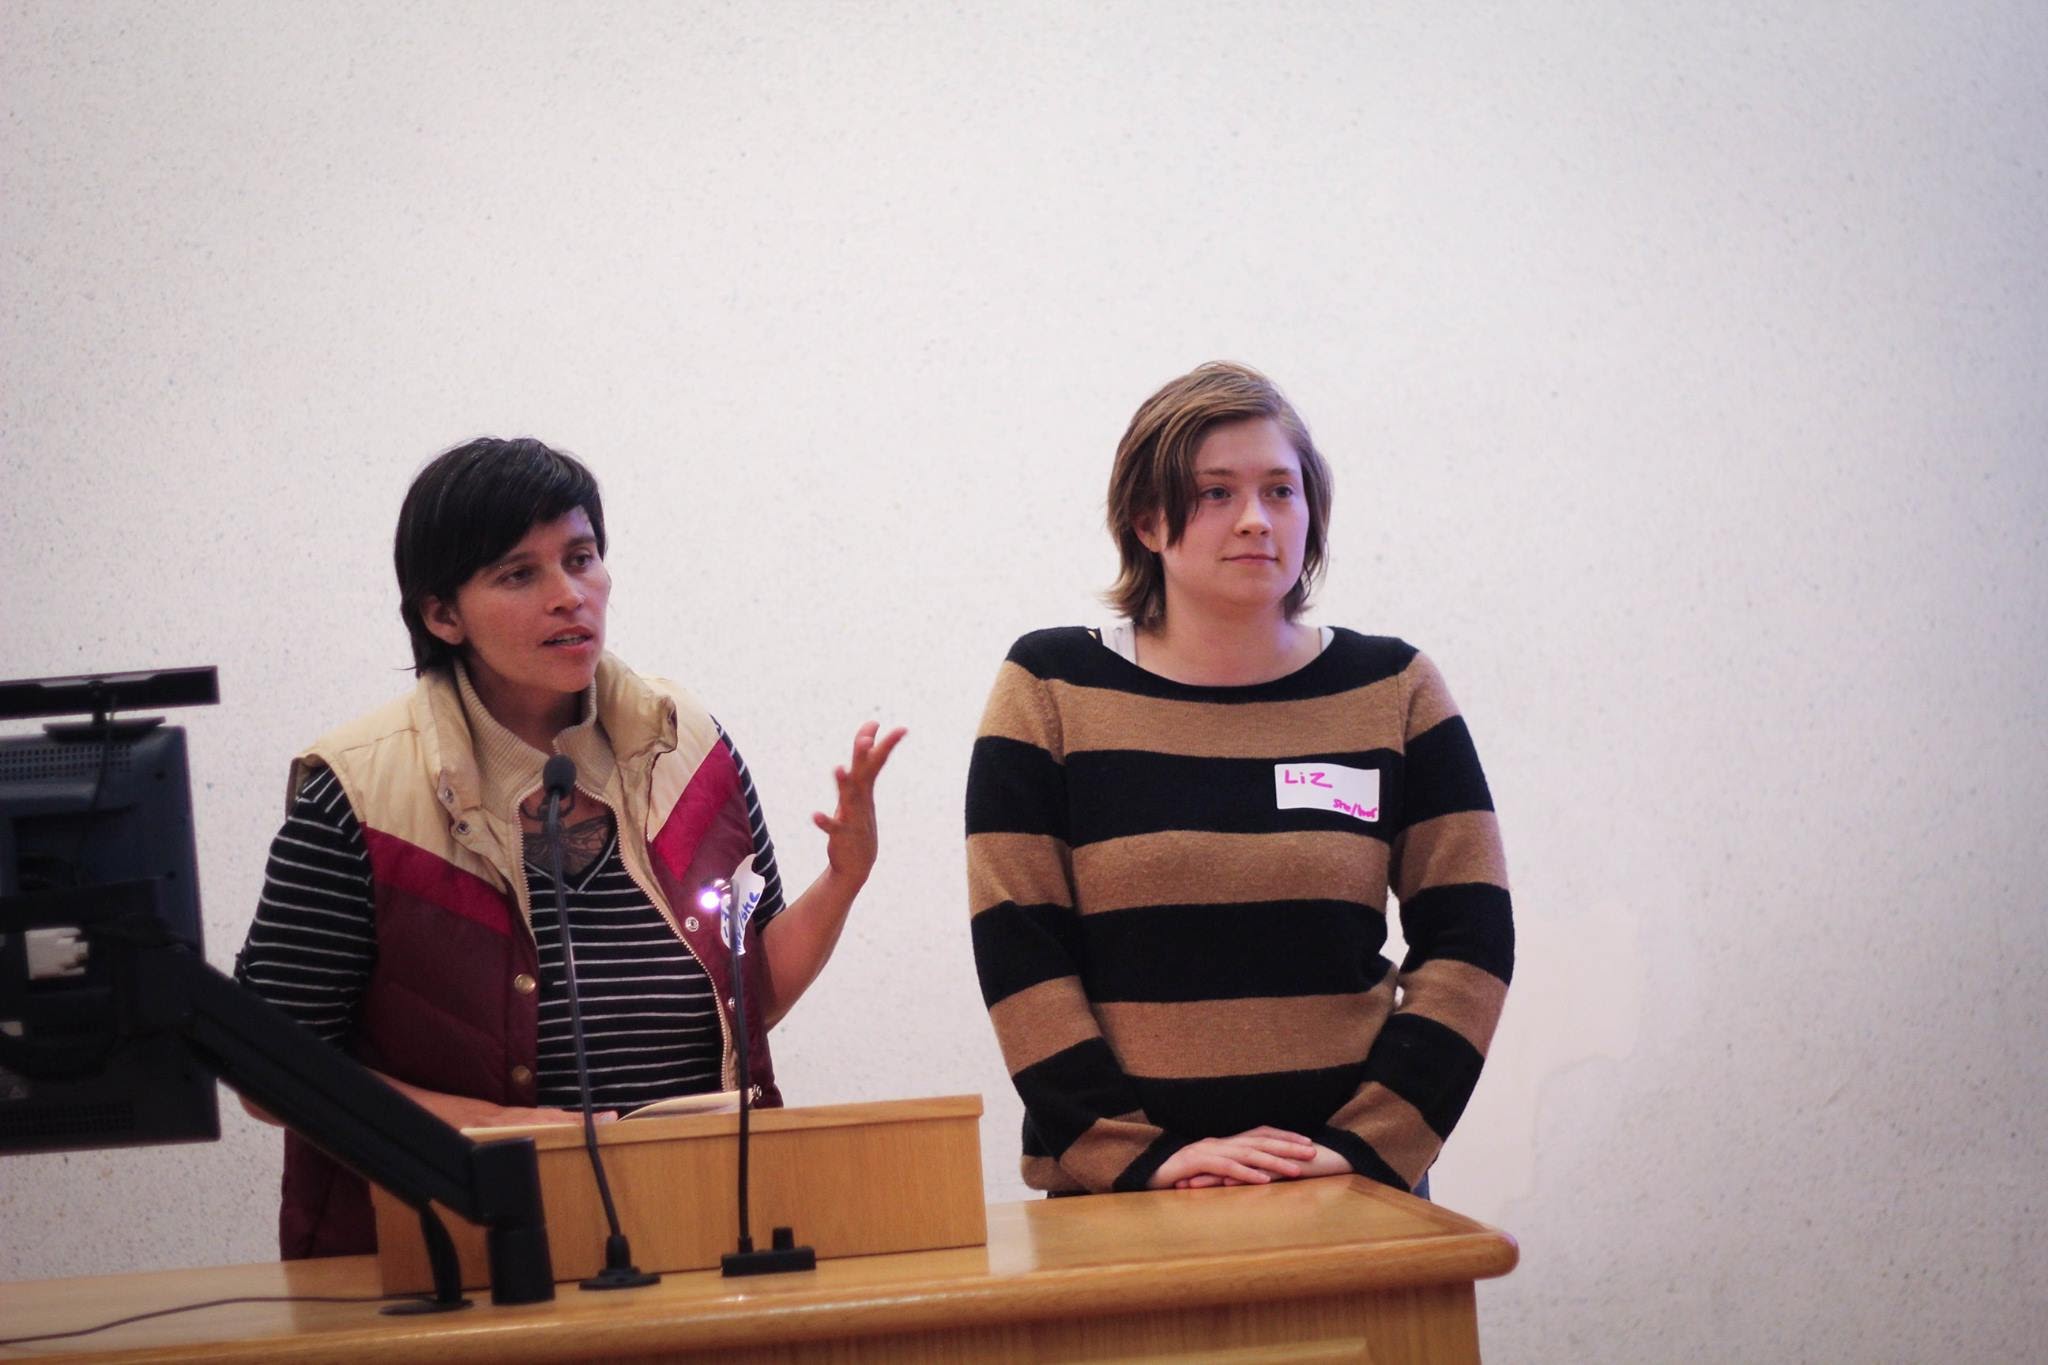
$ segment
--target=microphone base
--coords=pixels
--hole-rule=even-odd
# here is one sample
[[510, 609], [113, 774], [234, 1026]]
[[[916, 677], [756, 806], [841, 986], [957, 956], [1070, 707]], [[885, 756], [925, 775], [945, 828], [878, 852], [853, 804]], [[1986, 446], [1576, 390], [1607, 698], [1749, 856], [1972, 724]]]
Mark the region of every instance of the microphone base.
[[816, 1254], [812, 1247], [795, 1245], [792, 1228], [779, 1226], [773, 1230], [773, 1245], [770, 1249], [757, 1250], [752, 1247], [750, 1238], [743, 1238], [738, 1252], [724, 1254], [721, 1261], [722, 1275], [730, 1277], [815, 1270]]
[[660, 1278], [658, 1274], [640, 1271], [637, 1267], [627, 1266], [619, 1268], [607, 1268], [591, 1278], [580, 1282], [579, 1289], [587, 1291], [599, 1291], [643, 1287], [657, 1283]]
[[659, 1282], [659, 1274], [643, 1272], [633, 1264], [628, 1240], [621, 1234], [614, 1232], [606, 1241], [606, 1266], [596, 1275], [579, 1283], [580, 1290], [597, 1291], [644, 1287]]
[[471, 1308], [471, 1300], [459, 1297], [451, 1299], [420, 1297], [401, 1300], [378, 1309], [380, 1314], [391, 1316], [408, 1316], [441, 1313]]

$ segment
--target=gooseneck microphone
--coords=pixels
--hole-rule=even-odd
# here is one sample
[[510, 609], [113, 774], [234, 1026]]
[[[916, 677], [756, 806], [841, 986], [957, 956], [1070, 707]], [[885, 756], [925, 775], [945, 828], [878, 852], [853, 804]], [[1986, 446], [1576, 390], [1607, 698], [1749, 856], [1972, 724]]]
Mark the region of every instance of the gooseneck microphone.
[[628, 1240], [622, 1232], [597, 1143], [575, 962], [566, 903], [563, 845], [560, 825], [562, 804], [574, 787], [577, 769], [572, 759], [558, 753], [547, 759], [542, 776], [544, 794], [543, 826], [554, 887], [554, 902], [563, 958], [586, 1147], [609, 1229], [605, 1250], [605, 1268], [597, 1275], [579, 1283], [582, 1290], [603, 1290], [637, 1287], [656, 1283], [660, 1276], [640, 1271], [633, 1263]]
[[747, 894], [739, 895], [732, 879], [715, 878], [699, 897], [701, 907], [718, 913], [728, 952], [735, 1057], [739, 1093], [737, 1147], [738, 1248], [720, 1258], [722, 1274], [728, 1277], [815, 1269], [815, 1249], [796, 1245], [792, 1226], [774, 1227], [771, 1247], [757, 1250], [751, 1237], [749, 1170], [750, 1135], [749, 1126], [753, 1088], [750, 1073], [745, 982], [746, 931], [760, 897], [762, 884], [748, 857], [734, 874], [736, 880], [744, 873], [751, 884]]

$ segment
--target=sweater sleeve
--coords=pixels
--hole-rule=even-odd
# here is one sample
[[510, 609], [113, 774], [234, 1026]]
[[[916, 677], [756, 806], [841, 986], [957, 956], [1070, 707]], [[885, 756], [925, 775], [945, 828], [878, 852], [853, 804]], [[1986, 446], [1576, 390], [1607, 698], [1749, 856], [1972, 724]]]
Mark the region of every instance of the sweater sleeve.
[[1058, 717], [1042, 683], [1013, 656], [1003, 666], [985, 711], [971, 759], [966, 800], [967, 853], [973, 944], [980, 984], [1010, 1074], [1026, 1107], [1022, 1171], [1032, 1187], [1061, 1192], [1142, 1189], [1157, 1167], [1184, 1143], [1152, 1125], [1100, 1029], [1083, 986], [1078, 915], [1072, 880], [1065, 773]]
[[1343, 1155], [1361, 1174], [1411, 1190], [1427, 1172], [1470, 1099], [1502, 1008], [1513, 966], [1514, 936], [1504, 857], [1491, 797], [1468, 730], [1434, 665], [1419, 653], [1411, 664], [1405, 724], [1401, 807], [1392, 843], [1389, 878], [1409, 950], [1397, 978], [1398, 1003], [1369, 1052], [1360, 1087], [1317, 1139]]

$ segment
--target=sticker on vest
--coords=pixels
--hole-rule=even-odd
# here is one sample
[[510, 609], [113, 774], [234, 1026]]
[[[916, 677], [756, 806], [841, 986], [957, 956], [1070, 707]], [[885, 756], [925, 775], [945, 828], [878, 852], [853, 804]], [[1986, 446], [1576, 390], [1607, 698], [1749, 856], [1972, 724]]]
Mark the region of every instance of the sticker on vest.
[[1323, 762], [1276, 763], [1274, 773], [1277, 809], [1329, 810], [1367, 822], [1378, 822], [1380, 818], [1380, 772], [1375, 769], [1364, 769]]
[[[740, 955], [746, 954], [745, 931], [759, 905], [765, 886], [765, 878], [754, 869], [754, 856], [750, 853], [735, 869], [728, 881], [732, 889], [733, 919], [737, 920], [741, 942]], [[721, 914], [721, 939], [729, 950], [732, 945], [731, 926]]]

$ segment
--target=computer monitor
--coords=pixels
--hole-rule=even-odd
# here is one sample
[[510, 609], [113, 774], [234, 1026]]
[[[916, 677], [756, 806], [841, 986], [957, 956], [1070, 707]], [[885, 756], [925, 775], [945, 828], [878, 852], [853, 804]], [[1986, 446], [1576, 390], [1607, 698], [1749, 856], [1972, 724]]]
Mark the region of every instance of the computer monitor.
[[419, 1212], [435, 1286], [432, 1309], [463, 1307], [459, 1259], [434, 1207], [437, 1203], [484, 1227], [494, 1303], [548, 1301], [555, 1292], [535, 1151], [530, 1136], [474, 1142], [204, 962], [184, 731], [152, 721], [116, 720], [119, 708], [209, 704], [219, 700], [214, 668], [0, 682], [0, 720], [90, 712], [91, 722], [45, 725], [45, 736], [0, 738], [0, 1154], [208, 1140], [219, 1136], [215, 1075]]
[[97, 724], [57, 727], [57, 733], [0, 737], [0, 1042], [0, 1152], [50, 1151], [217, 1139], [216, 1080], [175, 1032], [131, 1028], [131, 991], [148, 984], [119, 980], [118, 958], [81, 951], [85, 926], [154, 916], [164, 933], [201, 955], [202, 935], [185, 734], [179, 727], [102, 718]]

